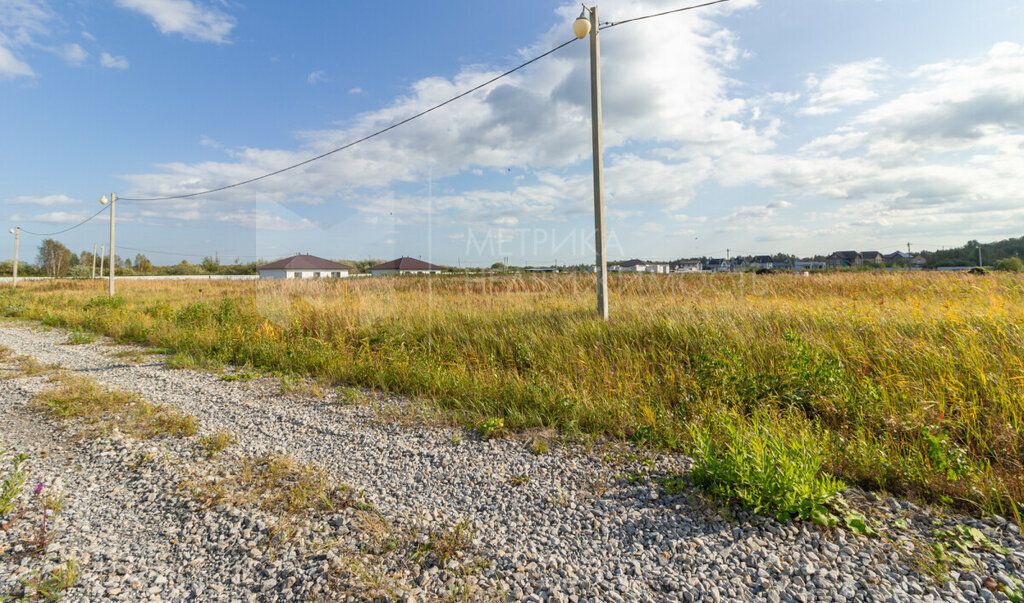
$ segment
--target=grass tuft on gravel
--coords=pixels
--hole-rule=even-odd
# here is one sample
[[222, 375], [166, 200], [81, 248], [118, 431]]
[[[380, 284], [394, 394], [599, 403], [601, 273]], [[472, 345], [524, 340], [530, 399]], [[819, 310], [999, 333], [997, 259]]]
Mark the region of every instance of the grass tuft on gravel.
[[150, 403], [137, 394], [103, 387], [91, 379], [59, 373], [53, 380], [58, 386], [36, 395], [36, 405], [47, 415], [61, 420], [80, 419], [99, 427], [99, 431], [104, 432], [115, 426], [123, 432], [142, 439], [165, 436], [184, 437], [194, 435], [196, 430], [195, 418], [174, 409]]
[[336, 481], [324, 470], [312, 464], [302, 464], [287, 456], [246, 457], [237, 466], [225, 471], [229, 476], [224, 479], [210, 482], [197, 488], [196, 496], [212, 506], [227, 503], [243, 506], [253, 504], [266, 510], [293, 514], [333, 512], [342, 508], [360, 506], [357, 493], [349, 487]]

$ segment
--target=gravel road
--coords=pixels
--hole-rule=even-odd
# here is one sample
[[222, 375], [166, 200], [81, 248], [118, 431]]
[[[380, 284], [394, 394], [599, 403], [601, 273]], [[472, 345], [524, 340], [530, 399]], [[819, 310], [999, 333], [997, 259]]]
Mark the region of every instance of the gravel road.
[[[1010, 584], [1024, 576], [1024, 547], [1016, 523], [997, 517], [981, 520], [944, 514], [903, 501], [849, 490], [846, 495], [884, 536], [871, 538], [801, 523], [784, 524], [710, 501], [688, 485], [678, 494], [667, 494], [657, 478], [686, 470], [688, 459], [622, 447], [554, 444], [540, 454], [521, 438], [483, 440], [466, 430], [407, 422], [409, 401], [372, 395], [362, 404], [344, 403], [334, 391], [322, 398], [282, 395], [278, 381], [267, 377], [225, 381], [222, 374], [165, 368], [161, 355], [129, 356], [133, 348], [104, 342], [69, 345], [67, 332], [0, 323], [0, 343], [17, 356], [26, 356], [195, 416], [201, 436], [225, 430], [237, 439], [219, 463], [196, 454], [196, 438], [135, 440], [114, 430], [97, 438], [80, 437], [80, 429], [51, 421], [31, 409], [32, 397], [49, 386], [44, 375], [20, 376], [9, 357], [0, 384], [0, 449], [28, 453], [32, 485], [42, 481], [49, 492], [63, 485], [66, 507], [56, 516], [45, 555], [25, 555], [25, 544], [40, 519], [28, 492], [22, 497], [29, 511], [0, 536], [0, 596], [16, 593], [35, 570], [45, 573], [73, 555], [82, 575], [66, 593], [69, 600], [267, 600], [367, 598], [509, 600], [754, 600], [758, 601], [935, 600], [1007, 600]], [[240, 503], [203, 504], [186, 486], [229, 477], [229, 460], [281, 455], [319, 467], [360, 494], [362, 503], [325, 517], [303, 517], [288, 526], [293, 537], [271, 546], [285, 520], [273, 512]], [[973, 568], [929, 554], [936, 529], [952, 529], [971, 526], [1010, 553], [968, 547]], [[469, 534], [448, 559], [438, 555], [445, 535]]]

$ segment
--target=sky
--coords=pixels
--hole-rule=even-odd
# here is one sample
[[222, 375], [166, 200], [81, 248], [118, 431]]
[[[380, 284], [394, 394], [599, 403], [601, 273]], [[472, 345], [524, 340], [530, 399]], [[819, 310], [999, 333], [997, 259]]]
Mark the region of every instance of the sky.
[[[498, 4], [464, 0], [434, 3], [248, 2], [237, 0], [0, 0], [0, 215], [21, 230], [21, 259], [32, 261], [43, 236], [74, 226], [102, 209], [100, 195], [118, 193], [116, 251], [124, 258], [143, 253], [157, 265], [216, 256], [221, 262], [271, 260], [303, 252], [334, 259], [417, 257], [452, 266], [579, 264], [594, 262], [594, 221], [588, 41], [579, 40], [507, 77], [399, 127], [299, 168], [220, 192], [175, 200], [129, 201], [195, 193], [254, 178], [338, 148], [439, 104], [571, 39], [579, 4], [536, 0]], [[604, 28], [600, 32], [604, 173], [608, 258], [614, 260], [787, 253], [805, 256], [838, 250], [919, 251], [1024, 235], [1024, 4], [1016, 0], [732, 0], [717, 5]], [[601, 22], [616, 22], [698, 3], [679, 0], [609, 0], [598, 5]], [[76, 253], [108, 242], [109, 217], [103, 212], [83, 225], [53, 236]], [[0, 256], [13, 256], [13, 239]]]

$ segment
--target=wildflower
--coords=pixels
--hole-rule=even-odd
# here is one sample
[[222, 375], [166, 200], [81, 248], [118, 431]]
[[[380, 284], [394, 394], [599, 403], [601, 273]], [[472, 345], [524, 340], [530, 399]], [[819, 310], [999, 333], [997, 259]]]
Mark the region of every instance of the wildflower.
[[34, 491], [35, 494], [40, 494], [43, 489], [43, 483], [39, 482]]

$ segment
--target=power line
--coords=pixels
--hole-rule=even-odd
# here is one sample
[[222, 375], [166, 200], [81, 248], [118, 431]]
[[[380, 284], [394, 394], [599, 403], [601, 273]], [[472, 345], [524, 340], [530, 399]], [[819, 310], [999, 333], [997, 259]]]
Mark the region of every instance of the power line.
[[606, 29], [620, 25], [636, 21], [653, 18], [675, 13], [697, 9], [729, 1], [730, 0], [714, 0], [702, 4], [685, 7], [639, 17], [613, 22], [608, 22], [601, 24], [602, 29]]
[[[222, 191], [241, 186], [286, 172], [319, 160], [364, 142], [426, 115], [455, 101], [460, 99], [520, 70], [533, 63], [552, 54], [574, 42], [577, 38], [573, 38], [529, 60], [451, 98], [384, 128], [349, 143], [308, 159], [256, 177], [220, 187], [187, 194], [160, 197], [140, 198], [121, 197], [120, 200], [129, 202], [173, 200], [190, 198]], [[611, 23], [603, 27], [608, 28], [632, 22], [700, 8], [729, 1], [730, 0], [715, 0], [705, 3]]]
[[246, 180], [216, 188], [183, 195], [147, 198], [136, 198], [120, 197], [121, 201], [158, 201], [190, 198], [222, 191], [258, 181], [305, 165], [321, 159], [366, 141], [419, 118], [483, 88], [563, 48], [577, 39], [573, 38], [540, 55], [529, 60], [451, 98], [396, 123], [349, 143], [298, 163]]
[[51, 236], [61, 234], [77, 228], [94, 219], [101, 213], [106, 210], [109, 206], [105, 206], [88, 218], [70, 227], [59, 231], [48, 233], [38, 233], [26, 230], [22, 227], [21, 232], [31, 235], [38, 236]]

